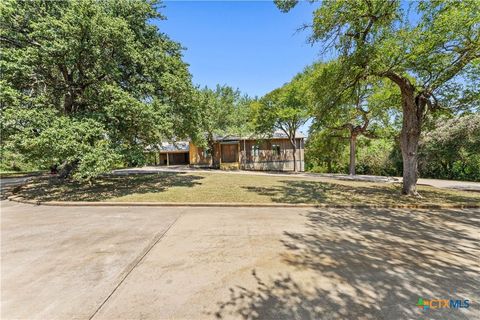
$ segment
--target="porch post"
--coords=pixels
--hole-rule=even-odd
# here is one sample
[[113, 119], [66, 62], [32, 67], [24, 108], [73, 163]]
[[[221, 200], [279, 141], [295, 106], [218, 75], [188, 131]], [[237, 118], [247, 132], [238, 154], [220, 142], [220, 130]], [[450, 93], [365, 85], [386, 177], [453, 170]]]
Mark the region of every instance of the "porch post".
[[240, 145], [240, 141], [239, 141], [237, 146], [238, 154], [238, 159], [237, 159], [239, 166], [239, 170], [240, 168], [240, 163], [241, 165], [240, 160], [240, 152], [241, 154]]
[[167, 166], [169, 166], [169, 153], [168, 152], [166, 153], [167, 159]]
[[222, 144], [220, 143], [218, 144], [220, 152], [219, 161], [219, 166], [221, 166], [222, 162]]
[[246, 154], [247, 156], [246, 149], [246, 139], [244, 139], [244, 143], [243, 158], [243, 168], [245, 171], [246, 167]]

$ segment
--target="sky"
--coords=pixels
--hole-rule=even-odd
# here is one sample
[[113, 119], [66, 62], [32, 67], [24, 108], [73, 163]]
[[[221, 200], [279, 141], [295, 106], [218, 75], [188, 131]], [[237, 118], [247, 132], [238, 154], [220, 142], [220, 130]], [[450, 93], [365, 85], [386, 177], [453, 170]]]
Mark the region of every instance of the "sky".
[[172, 39], [182, 44], [186, 49], [184, 53], [184, 61], [188, 63], [195, 84], [213, 88], [218, 84], [231, 86], [250, 96], [261, 96], [291, 80], [294, 75], [302, 71], [304, 67], [321, 58], [319, 45], [312, 46], [307, 43], [309, 30], [301, 31], [297, 30], [305, 23], [311, 23], [314, 6], [306, 2], [301, 2], [288, 13], [283, 13], [278, 10], [272, 1], [165, 1], [161, 13], [167, 17], [167, 21], [157, 21], [156, 25]]

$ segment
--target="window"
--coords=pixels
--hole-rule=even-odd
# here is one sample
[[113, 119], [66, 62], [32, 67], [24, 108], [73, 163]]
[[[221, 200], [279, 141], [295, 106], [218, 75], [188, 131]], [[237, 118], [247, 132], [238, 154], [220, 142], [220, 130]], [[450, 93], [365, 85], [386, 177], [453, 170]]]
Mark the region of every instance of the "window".
[[272, 155], [275, 156], [279, 156], [280, 154], [280, 145], [274, 144], [272, 144]]
[[203, 149], [201, 155], [202, 153], [202, 156], [203, 158], [207, 158], [211, 156], [211, 150], [209, 149]]
[[259, 155], [259, 153], [260, 149], [258, 145], [253, 145], [251, 148], [251, 155], [254, 157], [258, 157]]

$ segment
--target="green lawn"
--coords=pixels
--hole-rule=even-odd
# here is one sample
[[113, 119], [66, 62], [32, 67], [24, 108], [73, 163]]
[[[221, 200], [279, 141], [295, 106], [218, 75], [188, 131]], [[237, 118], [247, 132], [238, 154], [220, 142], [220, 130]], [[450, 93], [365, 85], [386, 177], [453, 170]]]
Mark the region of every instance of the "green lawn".
[[171, 173], [141, 174], [125, 176], [110, 176], [99, 179], [92, 185], [73, 182], [61, 182], [55, 179], [39, 179], [21, 190], [17, 194], [28, 199], [35, 199], [45, 201], [53, 200], [74, 201], [116, 201], [127, 202], [131, 201], [146, 202], [227, 202], [250, 203], [295, 203], [324, 204], [403, 204], [407, 203], [430, 204], [457, 204], [480, 205], [480, 193], [439, 189], [431, 187], [419, 186], [419, 191], [424, 197], [420, 199], [405, 197], [400, 195], [400, 185], [346, 181], [341, 181], [324, 178], [284, 177], [278, 176], [218, 173]]

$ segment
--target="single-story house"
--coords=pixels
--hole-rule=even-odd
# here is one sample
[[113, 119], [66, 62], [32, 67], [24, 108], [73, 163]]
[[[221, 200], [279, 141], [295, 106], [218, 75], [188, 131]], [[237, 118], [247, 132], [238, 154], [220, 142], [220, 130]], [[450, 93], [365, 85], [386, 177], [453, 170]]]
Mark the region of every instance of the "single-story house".
[[[293, 160], [293, 147], [286, 135], [281, 132], [276, 132], [270, 137], [264, 138], [260, 138], [252, 136], [248, 137], [232, 136], [216, 137], [213, 150], [194, 145], [191, 141], [165, 142], [157, 146], [157, 151], [149, 150], [149, 165], [155, 165], [165, 166], [172, 165], [188, 165], [196, 167], [209, 167], [225, 169], [261, 170], [290, 171], [294, 171]], [[296, 162], [298, 171], [304, 171], [304, 135], [298, 133], [296, 136]]]

